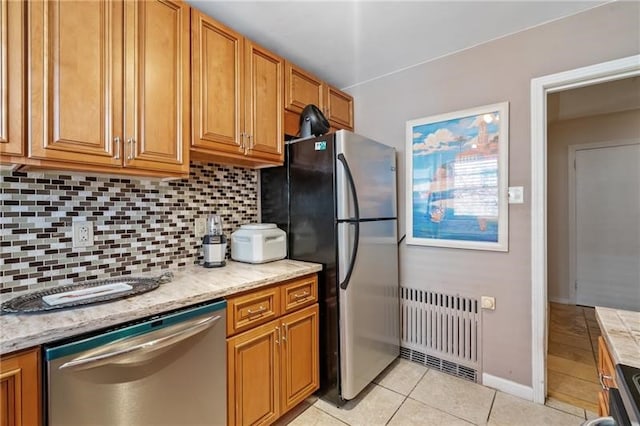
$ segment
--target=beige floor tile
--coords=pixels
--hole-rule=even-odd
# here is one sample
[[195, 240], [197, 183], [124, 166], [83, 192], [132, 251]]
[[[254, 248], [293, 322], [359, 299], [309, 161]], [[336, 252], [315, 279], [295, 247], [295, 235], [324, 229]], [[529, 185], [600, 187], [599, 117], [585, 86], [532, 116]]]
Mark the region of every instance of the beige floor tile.
[[585, 416], [587, 420], [590, 420], [596, 418], [601, 416], [596, 412], [588, 410], [585, 410]]
[[470, 426], [471, 424], [461, 419], [426, 405], [410, 398], [407, 398], [388, 424], [390, 426], [422, 426], [426, 425], [459, 426]]
[[397, 359], [373, 381], [386, 388], [407, 396], [427, 371], [426, 367], [416, 363], [402, 359]]
[[360, 393], [357, 398], [346, 403], [343, 407], [338, 408], [320, 398], [313, 406], [348, 424], [353, 426], [366, 425], [385, 425], [400, 406], [405, 398], [404, 396], [375, 384], [371, 384]]
[[274, 424], [274, 426], [282, 426], [290, 424], [291, 422], [310, 408], [311, 404], [305, 401], [303, 401], [293, 408], [277, 420]]
[[315, 407], [311, 406], [301, 414], [289, 423], [285, 423], [291, 426], [344, 426], [344, 423], [321, 410]]
[[429, 370], [420, 381], [411, 393], [410, 397], [435, 408], [477, 424], [484, 424], [488, 417], [495, 391], [489, 388], [433, 370]]
[[536, 404], [501, 392], [497, 392], [489, 420], [489, 425], [506, 425], [511, 426], [515, 425], [522, 426], [532, 425], [539, 426], [545, 425], [554, 426], [563, 425], [561, 426], [579, 425], [584, 421], [584, 417], [575, 416], [540, 404]]
[[569, 404], [566, 402], [553, 398], [548, 398], [544, 405], [564, 412], [578, 417], [584, 418], [585, 414], [585, 409]]
[[598, 383], [597, 370], [595, 364], [589, 365], [553, 355], [547, 355], [547, 370], [568, 375], [592, 382]]

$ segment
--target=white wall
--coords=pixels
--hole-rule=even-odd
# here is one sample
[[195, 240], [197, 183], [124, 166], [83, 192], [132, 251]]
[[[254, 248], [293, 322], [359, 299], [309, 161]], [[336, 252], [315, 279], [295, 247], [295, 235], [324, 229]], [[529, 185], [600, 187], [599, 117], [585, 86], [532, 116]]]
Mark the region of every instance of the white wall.
[[509, 186], [525, 186], [525, 204], [510, 205], [509, 253], [411, 246], [401, 245], [401, 284], [474, 296], [491, 295], [496, 297], [497, 310], [483, 313], [483, 372], [531, 387], [531, 283], [530, 248], [531, 242], [529, 189], [530, 185], [530, 82], [532, 78], [637, 54], [640, 50], [640, 2], [615, 2], [557, 21], [488, 43], [349, 89], [355, 100], [356, 131], [396, 147], [399, 152], [400, 235], [404, 234], [404, 183], [405, 121], [412, 119], [504, 101], [510, 101], [510, 141]]
[[570, 145], [614, 142], [618, 140], [633, 139], [640, 140], [640, 110], [635, 110], [560, 121], [549, 124], [548, 129], [548, 222], [548, 300], [564, 303], [575, 303], [570, 300], [569, 263], [568, 151]]

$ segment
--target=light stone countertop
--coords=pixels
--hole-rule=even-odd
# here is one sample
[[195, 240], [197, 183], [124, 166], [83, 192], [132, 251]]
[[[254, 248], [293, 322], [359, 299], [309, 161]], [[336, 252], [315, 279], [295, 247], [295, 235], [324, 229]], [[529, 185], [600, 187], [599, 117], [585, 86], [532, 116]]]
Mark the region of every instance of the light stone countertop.
[[[209, 269], [194, 265], [172, 270], [175, 279], [152, 291], [128, 298], [115, 301], [75, 308], [27, 314], [0, 314], [0, 355], [111, 326], [222, 297], [320, 271], [322, 265], [286, 259], [257, 265], [228, 261], [226, 267]], [[157, 276], [167, 271], [163, 270], [150, 274], [134, 274], [130, 277]], [[2, 298], [7, 300], [18, 295]]]
[[622, 310], [600, 307], [596, 307], [596, 316], [603, 336], [606, 342], [615, 363], [619, 363], [635, 367], [640, 369], [640, 312]]

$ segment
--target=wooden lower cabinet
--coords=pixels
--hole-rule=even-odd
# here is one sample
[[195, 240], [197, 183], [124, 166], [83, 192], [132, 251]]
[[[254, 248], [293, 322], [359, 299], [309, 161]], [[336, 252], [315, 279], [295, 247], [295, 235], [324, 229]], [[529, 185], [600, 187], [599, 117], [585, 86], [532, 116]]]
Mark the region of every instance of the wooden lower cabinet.
[[0, 426], [31, 426], [41, 424], [40, 405], [40, 354], [38, 348], [32, 349], [9, 355], [0, 357]]
[[598, 410], [600, 416], [609, 416], [609, 400], [608, 389], [612, 387], [617, 387], [615, 372], [615, 366], [603, 336], [598, 336], [598, 375], [602, 389], [598, 395]]
[[319, 388], [318, 367], [318, 303], [285, 316], [227, 339], [228, 363], [228, 425], [269, 425]]
[[280, 326], [282, 334], [281, 349], [281, 410], [283, 414], [294, 407], [319, 388], [318, 357], [319, 353], [318, 342], [318, 318], [319, 314], [318, 305], [316, 304], [310, 307], [283, 317]]

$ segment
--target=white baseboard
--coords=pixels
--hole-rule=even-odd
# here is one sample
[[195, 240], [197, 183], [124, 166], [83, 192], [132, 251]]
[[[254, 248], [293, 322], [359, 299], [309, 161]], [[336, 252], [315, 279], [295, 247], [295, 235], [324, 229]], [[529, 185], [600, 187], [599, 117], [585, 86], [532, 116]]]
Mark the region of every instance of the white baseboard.
[[567, 305], [572, 304], [569, 298], [549, 296], [548, 298], [549, 302], [551, 302], [561, 304], [565, 304]]
[[482, 384], [484, 385], [515, 396], [529, 401], [533, 401], [533, 388], [518, 383], [485, 373], [482, 373]]

